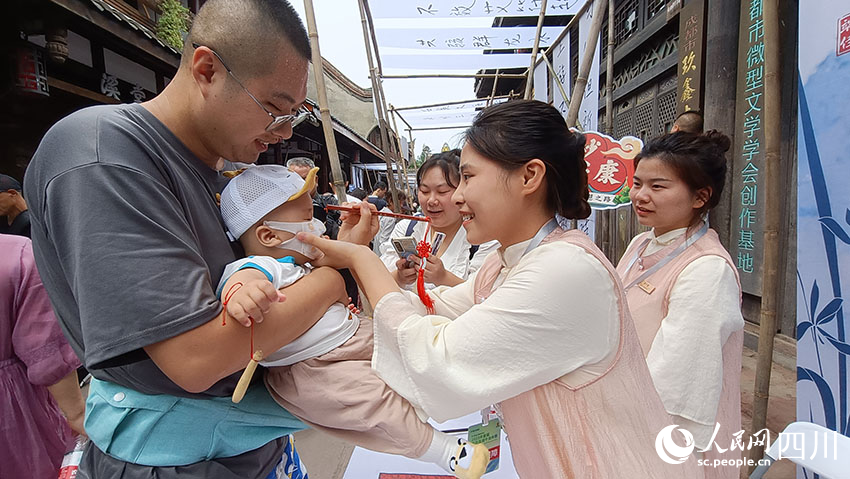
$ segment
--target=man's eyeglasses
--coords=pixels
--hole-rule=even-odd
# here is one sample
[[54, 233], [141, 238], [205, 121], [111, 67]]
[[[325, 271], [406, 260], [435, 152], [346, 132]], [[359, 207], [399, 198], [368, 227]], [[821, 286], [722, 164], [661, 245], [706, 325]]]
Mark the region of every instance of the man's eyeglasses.
[[[248, 95], [271, 119], [265, 130], [271, 132], [294, 120], [299, 116], [308, 113], [306, 112], [300, 112], [299, 114], [275, 115], [262, 105], [262, 104], [242, 83], [235, 75], [216, 51], [209, 47], [207, 47], [220, 62], [227, 72]], [[193, 42], [193, 47], [197, 49], [202, 45]]]

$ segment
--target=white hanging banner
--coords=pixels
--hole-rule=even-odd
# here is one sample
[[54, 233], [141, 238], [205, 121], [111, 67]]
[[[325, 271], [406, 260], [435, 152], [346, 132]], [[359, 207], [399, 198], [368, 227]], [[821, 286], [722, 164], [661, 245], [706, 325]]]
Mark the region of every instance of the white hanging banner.
[[388, 68], [411, 70], [439, 70], [443, 72], [454, 70], [469, 72], [475, 72], [481, 69], [527, 67], [530, 63], [530, 54], [497, 54], [432, 55], [397, 54], [384, 54], [381, 58], [384, 69]]
[[[538, 16], [543, 0], [418, 0], [414, 1], [406, 0], [372, 0], [369, 5], [374, 18], [440, 18], [463, 17], [493, 17]], [[546, 15], [574, 15], [584, 5], [585, 0], [548, 0]]]
[[[536, 27], [522, 27], [500, 28], [485, 27], [475, 28], [466, 28], [384, 28], [376, 29], [378, 43], [380, 47], [408, 48], [422, 50], [468, 50], [517, 49], [533, 48], [536, 32]], [[542, 27], [540, 42], [540, 46], [547, 47], [560, 33], [563, 27]]]
[[569, 107], [568, 102], [561, 93], [561, 89], [557, 86], [559, 82], [563, 87], [564, 92], [569, 96], [572, 88], [571, 81], [571, 77], [569, 73], [570, 64], [569, 35], [565, 35], [559, 43], [553, 46], [551, 50], [553, 57], [552, 63], [555, 74], [551, 79], [552, 90], [553, 106], [559, 110], [565, 117]]
[[588, 41], [595, 42], [596, 46], [594, 51], [594, 55], [588, 77], [587, 83], [579, 112], [578, 120], [584, 131], [596, 131], [598, 126], [599, 92], [598, 88], [599, 84], [599, 62], [600, 58], [599, 37], [591, 39], [587, 38], [592, 22], [593, 7], [592, 6], [585, 11], [579, 21], [579, 65], [581, 65], [586, 46]]
[[405, 118], [415, 127], [449, 125], [457, 125], [470, 124], [479, 111], [473, 111], [466, 110], [455, 112], [438, 112], [427, 114], [421, 116], [407, 117]]
[[534, 69], [533, 82], [533, 99], [541, 101], [548, 102], [548, 69], [545, 62], [541, 61]]

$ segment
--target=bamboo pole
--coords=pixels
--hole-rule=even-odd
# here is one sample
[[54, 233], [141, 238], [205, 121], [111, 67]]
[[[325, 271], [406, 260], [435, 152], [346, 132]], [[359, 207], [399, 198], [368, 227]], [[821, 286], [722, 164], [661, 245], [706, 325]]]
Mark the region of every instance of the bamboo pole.
[[[384, 79], [410, 79], [433, 78], [495, 78], [497, 74], [479, 73], [474, 74], [422, 74], [400, 75], [385, 75], [381, 77]], [[512, 74], [502, 73], [498, 75], [501, 78], [526, 78], [526, 73], [518, 74]]]
[[584, 94], [595, 50], [599, 40], [599, 35], [604, 9], [608, 4], [602, 0], [596, 0], [595, 8], [593, 12], [593, 18], [587, 38], [587, 42], [581, 64], [571, 98], [566, 121], [568, 126], [574, 126], [578, 117], [580, 107]]
[[411, 129], [413, 128], [411, 124], [405, 120], [403, 116], [398, 112], [398, 109], [394, 109], [391, 104], [390, 107], [391, 112], [398, 116], [398, 118], [409, 128], [407, 129]]
[[[415, 106], [395, 107], [390, 106], [390, 110], [397, 112], [402, 111], [429, 108], [443, 106], [448, 106], [479, 102], [484, 101], [478, 97], [474, 99], [457, 101], [446, 102], [433, 104]], [[502, 99], [509, 98], [511, 95], [501, 95], [493, 97], [493, 99]]]
[[[379, 79], [378, 83], [380, 90], [380, 94], [382, 109], [382, 115], [387, 122], [388, 113], [386, 97], [382, 83], [382, 77], [383, 73], [381, 59], [372, 16], [368, 0], [363, 0], [363, 4], [374, 51], [378, 74]], [[401, 161], [401, 145], [399, 132], [394, 127], [393, 132], [396, 143], [396, 160]], [[400, 204], [397, 200], [395, 191], [393, 191], [395, 205]], [[393, 175], [393, 181], [396, 182], [395, 169]], [[395, 190], [395, 185], [392, 190]]]
[[542, 57], [547, 66], [548, 69], [552, 75], [553, 79], [561, 94], [565, 101], [569, 104], [570, 99], [566, 92], [562, 83], [558, 78], [553, 66], [547, 55], [543, 53]]
[[[765, 205], [764, 242], [763, 269], [762, 275], [763, 281], [759, 330], [758, 353], [754, 394], [752, 431], [758, 431], [765, 427], [767, 413], [776, 324], [777, 299], [780, 289], [778, 270], [780, 261], [779, 241], [778, 234], [780, 223], [780, 183], [781, 101], [779, 7], [779, 0], [765, 0], [763, 6], [765, 76], [764, 81], [765, 114], [764, 118], [765, 146]], [[750, 458], [757, 460], [763, 457], [763, 446], [757, 446], [750, 451]]]
[[[614, 37], [614, 0], [608, 0], [608, 22], [607, 45], [606, 74], [606, 101], [605, 132], [612, 137], [614, 136], [613, 118], [613, 83], [614, 69], [613, 65]], [[614, 252], [612, 248], [612, 225], [616, 225], [618, 221], [618, 213], [614, 210], [597, 211], [596, 218], [596, 234], [597, 243], [607, 257], [614, 258]]]
[[535, 39], [531, 56], [531, 63], [526, 73], [526, 85], [524, 99], [528, 100], [531, 99], [532, 91], [533, 75], [536, 62], [537, 54], [539, 50], [539, 43], [547, 5], [547, 0], [543, 0], [538, 18]]
[[382, 92], [380, 87], [377, 68], [373, 59], [365, 4], [365, 0], [359, 0], [362, 27], [367, 56], [372, 86], [373, 97], [378, 115], [378, 120], [382, 143], [382, 150], [386, 164], [389, 187], [393, 201], [394, 207], [398, 209], [398, 198], [396, 186], [395, 176], [392, 164], [390, 143], [388, 138], [387, 125], [384, 119], [384, 114]]
[[613, 116], [613, 89], [614, 63], [613, 56], [615, 40], [614, 31], [614, 11], [615, 9], [614, 0], [608, 0], [608, 21], [607, 44], [606, 79], [606, 133], [613, 138], [614, 135]]
[[[404, 175], [404, 189], [407, 195], [410, 196], [408, 177], [408, 169], [407, 164], [409, 163], [405, 160], [404, 155], [401, 151], [401, 147], [400, 136], [399, 137], [399, 149], [400, 159], [402, 171]], [[396, 119], [396, 115], [392, 114], [394, 110], [393, 105], [389, 103], [389, 108], [390, 116], [393, 122], [393, 129], [398, 133], [398, 129]], [[409, 154], [410, 148], [408, 148], [408, 154], [411, 158], [413, 156]], [[400, 208], [400, 205], [397, 206]]]
[[337, 147], [333, 130], [332, 119], [328, 106], [327, 93], [324, 78], [323, 66], [312, 0], [304, 0], [308, 31], [311, 43], [314, 73], [316, 84], [323, 131], [326, 143], [335, 192], [340, 203], [346, 201], [345, 185], [342, 174]]
[[488, 97], [487, 101], [486, 106], [491, 106], [497, 89], [497, 85], [499, 78], [499, 69], [496, 69], [496, 76], [493, 81], [493, 85], [490, 96]]

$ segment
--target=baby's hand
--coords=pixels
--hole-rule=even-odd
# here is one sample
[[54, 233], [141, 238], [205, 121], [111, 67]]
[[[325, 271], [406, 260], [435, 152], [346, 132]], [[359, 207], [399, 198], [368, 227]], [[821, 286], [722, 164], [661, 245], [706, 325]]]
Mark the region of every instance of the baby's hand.
[[355, 315], [359, 315], [361, 312], [352, 301], [353, 300], [349, 297], [348, 297], [346, 302], [342, 304], [347, 304], [347, 307], [349, 311]]
[[265, 279], [253, 279], [241, 283], [237, 283], [224, 289], [227, 293], [225, 299], [226, 314], [233, 318], [246, 327], [252, 325], [252, 320], [258, 323], [262, 322], [264, 313], [269, 311], [272, 303], [285, 301], [285, 295], [276, 289], [272, 283]]

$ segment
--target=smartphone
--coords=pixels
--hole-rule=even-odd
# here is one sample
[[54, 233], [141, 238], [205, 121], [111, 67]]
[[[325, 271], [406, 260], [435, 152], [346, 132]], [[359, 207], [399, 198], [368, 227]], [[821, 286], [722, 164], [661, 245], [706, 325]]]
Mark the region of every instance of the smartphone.
[[401, 258], [406, 258], [411, 255], [415, 255], [417, 253], [416, 244], [416, 239], [412, 236], [404, 236], [406, 237], [392, 238], [391, 242], [395, 250]]

